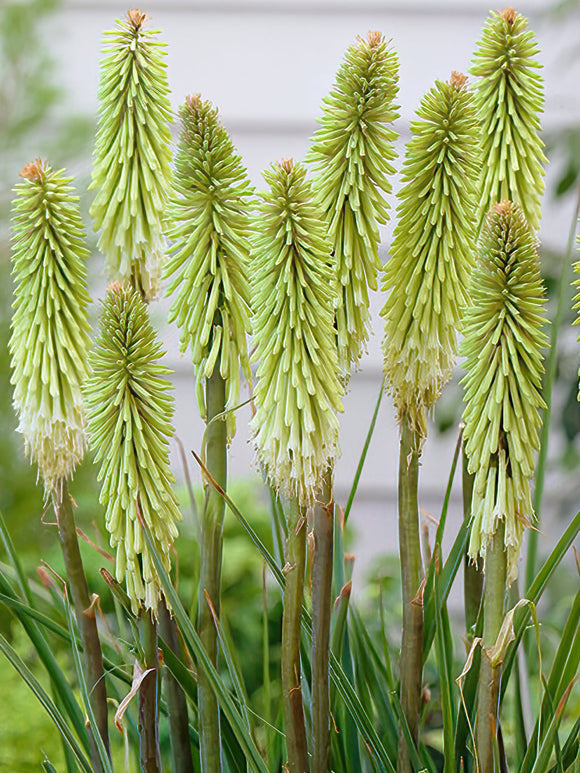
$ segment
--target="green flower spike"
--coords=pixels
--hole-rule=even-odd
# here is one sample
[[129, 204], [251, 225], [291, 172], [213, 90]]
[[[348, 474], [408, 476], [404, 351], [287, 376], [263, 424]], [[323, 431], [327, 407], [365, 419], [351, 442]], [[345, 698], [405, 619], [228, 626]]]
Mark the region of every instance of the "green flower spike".
[[527, 20], [511, 8], [499, 13], [492, 13], [486, 25], [474, 56], [471, 74], [478, 76], [476, 100], [483, 133], [483, 158], [480, 203], [478, 213], [478, 234], [481, 229], [487, 214], [492, 205], [504, 199], [516, 202], [522, 207], [523, 213], [532, 228], [538, 229], [540, 217], [540, 201], [544, 186], [544, 170], [542, 165], [546, 160], [539, 134], [540, 128], [539, 115], [543, 109], [544, 98], [542, 77], [536, 72], [541, 66], [533, 57], [539, 52], [533, 33], [527, 29]]
[[390, 162], [396, 157], [393, 142], [397, 136], [390, 126], [398, 116], [397, 107], [394, 103], [398, 88], [398, 59], [379, 32], [371, 31], [368, 36], [349, 48], [333, 89], [324, 101], [323, 115], [319, 120], [321, 127], [314, 136], [312, 146], [306, 158], [314, 164], [318, 172], [314, 185], [315, 192], [329, 224], [329, 236], [334, 253], [340, 286], [336, 316], [340, 369], [346, 376], [351, 366], [357, 363], [367, 341], [370, 317], [368, 289], [377, 290], [377, 274], [382, 267], [378, 255], [379, 235], [377, 223], [386, 223], [388, 216], [383, 194], [392, 192], [388, 177], [396, 171]]
[[[218, 114], [209, 101], [202, 101], [198, 94], [187, 98], [180, 110], [182, 126], [175, 162], [175, 196], [169, 212], [171, 227], [168, 233], [174, 243], [165, 274], [170, 280], [166, 293], [175, 295], [170, 312], [170, 321], [176, 321], [181, 330], [181, 350], [191, 347], [193, 362], [197, 372], [196, 392], [202, 418], [207, 417], [203, 390], [204, 380], [210, 378], [216, 366], [226, 383], [227, 408], [233, 408], [238, 401], [240, 369], [246, 377], [250, 376], [246, 336], [250, 331], [248, 265], [249, 204], [253, 192], [240, 158], [235, 152], [226, 130], [219, 123]], [[229, 438], [233, 435], [235, 425], [232, 412], [227, 419]]]
[[119, 582], [126, 580], [127, 590], [135, 613], [143, 605], [155, 614], [160, 593], [159, 581], [139, 520], [140, 516], [149, 528], [155, 546], [168, 571], [170, 566], [169, 553], [178, 532], [176, 524], [181, 517], [172, 487], [173, 477], [169, 468], [168, 442], [172, 434], [173, 399], [168, 393], [171, 384], [164, 376], [169, 370], [157, 363], [163, 352], [149, 319], [146, 306], [138, 291], [115, 282], [109, 288], [103, 307], [99, 336], [90, 358], [92, 374], [84, 389], [89, 415], [89, 430], [96, 461], [101, 463], [99, 478], [102, 482], [100, 502], [106, 506], [106, 527], [111, 536], [111, 545], [117, 548], [116, 576]]
[[330, 247], [326, 240], [326, 228], [313, 199], [310, 186], [305, 178], [305, 169], [288, 159], [264, 172], [264, 177], [271, 187], [270, 192], [263, 193], [252, 248], [255, 356], [259, 362], [254, 396], [256, 411], [252, 423], [259, 459], [266, 469], [273, 486], [304, 506], [311, 505], [328, 466], [338, 455], [338, 420], [335, 411], [342, 411], [341, 388], [338, 376], [334, 308], [336, 281]]
[[53, 493], [59, 480], [68, 478], [82, 459], [86, 448], [81, 390], [80, 386], [87, 374], [87, 360], [90, 343], [87, 310], [90, 299], [87, 291], [85, 259], [88, 255], [78, 201], [63, 170], [55, 171], [38, 159], [25, 167], [21, 173], [24, 180], [16, 186], [12, 225], [13, 273], [15, 284], [15, 296], [10, 347], [13, 375], [14, 403], [19, 419], [19, 431], [23, 433], [27, 452], [38, 467], [47, 493]]
[[466, 314], [461, 352], [466, 356], [464, 431], [470, 473], [475, 474], [472, 504], [473, 517], [469, 554], [474, 561], [480, 556], [485, 560], [487, 547], [500, 522], [505, 520], [505, 542], [508, 564], [508, 580], [513, 580], [517, 573], [517, 562], [524, 526], [535, 519], [530, 498], [529, 482], [534, 470], [534, 453], [539, 448], [540, 408], [545, 406], [540, 392], [543, 369], [541, 349], [548, 343], [543, 331], [545, 298], [534, 236], [518, 205], [503, 201], [492, 209], [484, 226], [480, 256], [471, 284], [472, 304]]
[[153, 38], [157, 32], [143, 29], [147, 16], [134, 8], [128, 12], [127, 21], [119, 21], [120, 29], [104, 33], [112, 38], [112, 46], [104, 50], [99, 91], [100, 115], [96, 141], [92, 187], [98, 190], [91, 208], [95, 231], [101, 229], [98, 245], [107, 258], [110, 280], [129, 281], [149, 300], [157, 294], [162, 259], [165, 248], [162, 227], [170, 181], [170, 133], [168, 124], [172, 120], [166, 71], [164, 45]]
[[384, 368], [400, 421], [406, 416], [411, 426], [425, 434], [425, 413], [436, 401], [449, 378], [456, 351], [456, 333], [467, 299], [467, 287], [473, 264], [475, 189], [479, 158], [479, 132], [472, 93], [466, 86], [466, 76], [453, 72], [449, 83], [438, 81], [423, 100], [417, 114], [421, 120], [411, 123], [412, 137], [407, 147], [402, 177], [403, 187], [399, 193], [398, 220], [384, 277], [384, 287], [390, 294], [381, 314], [385, 319]]

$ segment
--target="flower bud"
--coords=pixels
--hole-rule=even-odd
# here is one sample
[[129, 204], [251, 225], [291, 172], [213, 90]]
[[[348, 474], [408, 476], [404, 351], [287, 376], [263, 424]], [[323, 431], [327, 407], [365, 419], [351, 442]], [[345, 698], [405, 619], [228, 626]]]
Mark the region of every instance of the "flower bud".
[[407, 146], [402, 176], [403, 186], [399, 193], [398, 219], [384, 276], [384, 287], [390, 294], [381, 312], [385, 320], [384, 351], [384, 367], [388, 385], [400, 420], [405, 416], [413, 427], [425, 434], [425, 412], [434, 404], [450, 377], [457, 346], [457, 329], [468, 298], [467, 287], [473, 264], [475, 189], [479, 159], [479, 133], [473, 97], [463, 74], [453, 73], [449, 83], [438, 81], [423, 99], [417, 114], [419, 120], [411, 123], [412, 137]]
[[527, 19], [509, 7], [500, 13], [492, 12], [484, 28], [479, 47], [474, 55], [471, 74], [480, 77], [476, 84], [476, 100], [479, 118], [482, 126], [483, 159], [477, 222], [479, 234], [490, 207], [502, 200], [510, 200], [519, 204], [527, 221], [534, 230], [539, 227], [541, 197], [544, 187], [544, 170], [542, 165], [546, 160], [540, 135], [539, 114], [543, 111], [544, 97], [542, 76], [536, 71], [542, 67], [535, 58], [538, 49], [533, 33], [527, 29]]

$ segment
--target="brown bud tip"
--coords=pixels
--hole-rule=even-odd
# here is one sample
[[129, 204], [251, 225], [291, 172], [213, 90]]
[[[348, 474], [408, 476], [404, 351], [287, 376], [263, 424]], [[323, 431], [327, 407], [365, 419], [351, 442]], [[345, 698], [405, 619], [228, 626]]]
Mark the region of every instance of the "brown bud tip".
[[188, 95], [186, 98], [186, 103], [188, 107], [194, 111], [196, 111], [200, 109], [202, 103], [201, 98], [201, 93], [197, 93], [192, 95]]
[[508, 200], [502, 200], [502, 201], [494, 205], [494, 211], [499, 215], [507, 215], [511, 210], [513, 206], [512, 202]]
[[336, 610], [344, 599], [348, 600], [350, 598], [352, 587], [352, 581], [348, 581], [342, 588], [339, 594], [336, 598], [334, 604], [334, 609]]
[[285, 172], [290, 173], [293, 168], [294, 164], [293, 159], [289, 158], [285, 158], [279, 163], [279, 167]]
[[366, 42], [371, 49], [380, 46], [384, 42], [384, 38], [383, 34], [379, 31], [375, 30], [369, 30], [367, 34]]
[[501, 13], [501, 15], [508, 25], [512, 25], [516, 19], [517, 13], [515, 9], [511, 8], [505, 8]]
[[100, 568], [100, 572], [104, 580], [109, 586], [113, 586], [117, 584], [118, 584], [116, 580], [108, 570], [104, 568]]
[[39, 577], [40, 581], [45, 588], [49, 588], [55, 585], [52, 579], [49, 575], [47, 571], [40, 565], [37, 569], [37, 573]]
[[120, 294], [122, 289], [122, 285], [119, 281], [115, 281], [109, 284], [107, 289], [109, 293], [114, 294]]
[[40, 158], [36, 158], [33, 162], [27, 163], [20, 173], [20, 176], [33, 182], [42, 180], [48, 164], [43, 164]]
[[355, 560], [355, 555], [351, 553], [345, 553], [344, 556], [344, 562], [347, 564], [353, 564]]
[[450, 78], [450, 84], [457, 89], [461, 89], [464, 88], [468, 80], [466, 75], [457, 71], [452, 71]]
[[135, 31], [139, 30], [147, 19], [147, 14], [140, 10], [134, 8], [129, 10], [127, 15], [129, 23], [134, 29]]

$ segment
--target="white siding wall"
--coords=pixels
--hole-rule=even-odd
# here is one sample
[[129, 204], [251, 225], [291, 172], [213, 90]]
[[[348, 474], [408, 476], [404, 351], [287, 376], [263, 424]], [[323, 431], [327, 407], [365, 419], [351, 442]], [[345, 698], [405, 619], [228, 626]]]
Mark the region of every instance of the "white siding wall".
[[[152, 0], [142, 8], [150, 13], [152, 27], [163, 29], [162, 37], [168, 44], [168, 65], [175, 109], [189, 93], [199, 92], [217, 105], [256, 186], [261, 186], [261, 169], [283, 156], [302, 158], [315, 127], [321, 98], [328, 92], [346, 47], [369, 29], [378, 29], [391, 39], [400, 59], [400, 153], [408, 132], [408, 124], [421, 97], [436, 78], [447, 79], [451, 70], [466, 71], [490, 5], [480, 0], [424, 0], [420, 2], [389, 0], [229, 0]], [[62, 60], [62, 76], [74, 109], [95, 112], [102, 30], [113, 27], [114, 19], [124, 15], [128, 6], [115, 0], [68, 0], [52, 28], [55, 51]], [[375, 550], [396, 545], [396, 488], [397, 442], [390, 401], [385, 398], [351, 521], [360, 536], [357, 548], [359, 568]], [[550, 129], [580, 121], [580, 101], [577, 89], [580, 55], [574, 60], [569, 53], [577, 39], [577, 22], [558, 27], [546, 14], [543, 0], [522, 2], [518, 9], [529, 16], [542, 48], [547, 93], [545, 126]], [[337, 468], [337, 498], [344, 505], [381, 381], [380, 324], [378, 317], [381, 298], [373, 300], [375, 334], [345, 402], [342, 433], [343, 456]], [[202, 425], [196, 413], [189, 360], [178, 358], [176, 330], [166, 332], [177, 392], [177, 431], [187, 448], [200, 448]], [[426, 445], [422, 470], [422, 506], [437, 517], [445, 482], [453, 452], [454, 438], [442, 440], [431, 437]], [[546, 241], [563, 248], [572, 210], [571, 205], [558, 209], [548, 204], [542, 234]], [[231, 470], [235, 475], [246, 475], [252, 464], [246, 429], [249, 408], [240, 411], [238, 435], [232, 447]], [[459, 518], [459, 490], [456, 486], [453, 519]], [[388, 227], [384, 234], [383, 258], [391, 235]]]

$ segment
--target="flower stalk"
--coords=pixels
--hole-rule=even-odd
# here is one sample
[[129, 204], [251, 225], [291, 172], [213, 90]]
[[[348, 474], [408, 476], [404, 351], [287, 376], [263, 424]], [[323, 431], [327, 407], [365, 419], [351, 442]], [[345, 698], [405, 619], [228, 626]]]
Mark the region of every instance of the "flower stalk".
[[[87, 447], [81, 385], [88, 372], [89, 326], [87, 309], [90, 299], [87, 290], [85, 261], [88, 256], [78, 202], [68, 177], [37, 159], [22, 170], [13, 208], [13, 272], [15, 280], [15, 297], [10, 346], [12, 360], [15, 407], [28, 454], [37, 465], [44, 484], [46, 496], [52, 499], [66, 571], [76, 617], [83, 644], [84, 667], [97, 727], [90, 732], [100, 732], [105, 749], [109, 749], [106, 688], [99, 634], [79, 547], [68, 482]], [[95, 741], [91, 738], [91, 757], [96, 770], [102, 769]]]
[[474, 475], [471, 511], [472, 521], [469, 554], [473, 562], [483, 558], [484, 579], [484, 634], [478, 694], [477, 749], [482, 773], [492, 773], [501, 664], [492, 658], [491, 649], [495, 644], [502, 621], [506, 590], [517, 576], [517, 564], [524, 527], [535, 519], [531, 501], [529, 483], [534, 471], [534, 453], [539, 449], [540, 409], [545, 406], [541, 396], [542, 350], [547, 341], [543, 328], [543, 307], [545, 300], [535, 239], [520, 207], [508, 200], [492, 207], [482, 234], [480, 257], [472, 278], [472, 303], [466, 315], [462, 351], [466, 356], [464, 431], [469, 473]]
[[[271, 191], [263, 194], [252, 250], [255, 272], [252, 280], [256, 357], [259, 361], [254, 399], [256, 411], [252, 423], [258, 455], [273, 488], [288, 500], [286, 558], [287, 578], [284, 604], [282, 681], [289, 769], [294, 773], [308, 770], [300, 680], [299, 627], [304, 577], [306, 510], [318, 501], [329, 508], [325, 517], [320, 510], [315, 516], [328, 518], [332, 508], [331, 471], [338, 448], [338, 422], [335, 412], [342, 409], [334, 319], [335, 277], [331, 248], [325, 238], [325, 226], [301, 165], [285, 160], [263, 173]], [[328, 684], [323, 674], [314, 678], [316, 700], [313, 709], [317, 725], [328, 737]], [[315, 625], [321, 646], [327, 638], [324, 623]], [[317, 753], [317, 759], [322, 759], [325, 753], [323, 744]], [[331, 572], [331, 563], [323, 571]], [[327, 604], [321, 597], [316, 603]]]
[[[401, 431], [399, 474], [399, 543], [401, 562], [403, 601], [403, 626], [401, 652], [401, 704], [414, 742], [418, 743], [419, 717], [421, 705], [423, 630], [422, 588], [423, 576], [419, 532], [417, 497], [418, 469], [422, 446], [426, 436], [426, 416], [449, 379], [457, 348], [456, 334], [467, 299], [467, 286], [473, 263], [475, 192], [479, 138], [473, 97], [466, 85], [466, 76], [453, 72], [448, 83], [438, 81], [424, 98], [417, 113], [419, 120], [411, 124], [412, 137], [407, 147], [402, 178], [403, 186], [399, 194], [399, 216], [391, 247], [391, 257], [385, 268], [384, 287], [390, 293], [381, 314], [385, 319], [384, 364], [387, 386], [393, 398]], [[407, 743], [401, 729], [399, 737], [398, 771], [410, 773], [411, 765]]]
[[286, 579], [284, 593], [281, 651], [281, 672], [288, 761], [287, 765], [289, 773], [309, 773], [309, 765], [301, 683], [300, 642], [301, 612], [304, 594], [304, 580], [306, 565], [306, 542], [307, 524], [306, 511], [293, 500], [286, 506], [288, 529], [285, 555], [286, 563], [284, 569]]
[[482, 644], [483, 652], [480, 663], [477, 702], [476, 743], [476, 752], [481, 773], [494, 773], [494, 752], [499, 716], [499, 692], [501, 672], [501, 663], [492, 658], [492, 651], [496, 643], [503, 620], [506, 593], [507, 571], [507, 557], [505, 543], [505, 522], [502, 521], [488, 543], [484, 587], [484, 623]]
[[330, 702], [329, 657], [332, 598], [333, 551], [334, 535], [334, 508], [332, 477], [332, 471], [329, 467], [324, 477], [313, 511], [313, 520], [312, 524], [314, 543], [312, 562], [312, 653], [311, 658], [312, 680], [312, 754], [311, 769], [312, 773], [327, 773], [329, 764], [331, 711]]
[[[212, 663], [217, 663], [218, 647], [217, 632], [212, 612], [219, 616], [220, 612], [223, 530], [225, 503], [223, 498], [213, 485], [207, 484], [205, 491], [205, 504], [203, 513], [202, 528], [200, 582], [201, 593], [199, 602], [198, 625], [201, 640]], [[215, 480], [225, 491], [227, 484], [227, 427], [223, 417], [226, 403], [226, 381], [215, 367], [213, 372], [206, 382], [207, 427], [205, 436], [206, 442], [206, 465]], [[219, 705], [209, 682], [202, 671], [198, 675], [198, 704], [200, 715], [200, 749], [202, 769], [209, 773], [222, 770]]]
[[[248, 211], [252, 193], [247, 174], [215, 109], [198, 95], [188, 97], [180, 110], [181, 130], [177, 152], [173, 195], [171, 201], [168, 233], [173, 243], [166, 271], [169, 281], [167, 294], [173, 296], [169, 321], [176, 321], [181, 331], [181, 350], [190, 348], [196, 375], [196, 388], [199, 410], [207, 425], [205, 436], [206, 462], [209, 472], [225, 491], [227, 484], [227, 446], [235, 431], [234, 409], [239, 397], [240, 370], [248, 379], [250, 375], [246, 339], [249, 330], [249, 285], [247, 277], [249, 218]], [[200, 591], [198, 625], [201, 639], [212, 662], [217, 665], [218, 645], [214, 614], [220, 614], [222, 543], [225, 506], [223, 497], [208, 483], [205, 488], [205, 504], [202, 522]], [[199, 675], [200, 738], [202, 769], [208, 773], [218, 773], [222, 768], [218, 703], [202, 670]]]
[[162, 229], [170, 183], [171, 137], [169, 127], [172, 119], [166, 70], [164, 44], [155, 39], [158, 31], [146, 29], [147, 14], [132, 8], [124, 21], [118, 20], [118, 29], [104, 33], [112, 43], [104, 50], [98, 95], [100, 104], [91, 187], [97, 190], [90, 212], [99, 235], [98, 246], [106, 257], [110, 281], [130, 282], [147, 299], [153, 299], [158, 292], [162, 261], [165, 249]]
[[[324, 101], [323, 114], [307, 158], [317, 170], [314, 186], [315, 195], [328, 223], [328, 234], [334, 254], [338, 283], [335, 317], [340, 373], [346, 383], [352, 366], [356, 366], [367, 341], [369, 322], [369, 289], [377, 289], [377, 276], [381, 265], [378, 255], [379, 236], [378, 223], [384, 224], [388, 217], [384, 194], [390, 193], [395, 134], [390, 126], [399, 115], [394, 104], [398, 83], [398, 64], [396, 56], [380, 33], [371, 30], [365, 39], [358, 38], [356, 45], [350, 46], [337, 75], [334, 87]], [[328, 655], [328, 635], [331, 613], [331, 572], [327, 569], [333, 565], [333, 523], [334, 513], [332, 487], [333, 470], [329, 468], [314, 509], [313, 526], [314, 544], [312, 590], [313, 619], [312, 664], [313, 731], [312, 736], [312, 771], [327, 773], [330, 742], [330, 721]]]
[[139, 735], [140, 770], [144, 773], [160, 773], [162, 769], [159, 740], [158, 717], [159, 687], [160, 687], [157, 623], [153, 616], [152, 610], [143, 610], [140, 627], [141, 645], [144, 655], [143, 669], [152, 671], [144, 677], [139, 689], [138, 729]]

